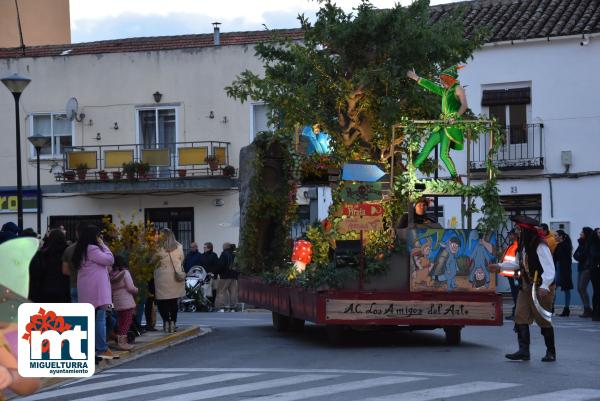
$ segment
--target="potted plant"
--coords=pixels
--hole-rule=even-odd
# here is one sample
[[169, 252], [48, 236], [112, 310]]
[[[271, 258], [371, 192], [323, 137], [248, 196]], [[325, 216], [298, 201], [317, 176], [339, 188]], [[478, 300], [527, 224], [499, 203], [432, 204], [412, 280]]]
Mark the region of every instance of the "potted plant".
[[68, 181], [73, 181], [75, 178], [76, 174], [74, 171], [70, 170], [63, 172], [63, 177]]
[[122, 174], [121, 171], [113, 171], [112, 174], [113, 180], [117, 181], [121, 179]]
[[235, 174], [235, 168], [229, 164], [222, 169], [224, 177], [233, 177]]
[[216, 171], [219, 167], [219, 162], [216, 156], [214, 155], [209, 155], [205, 157], [205, 162], [208, 163], [209, 167], [211, 171]]
[[122, 172], [126, 175], [127, 179], [132, 180], [136, 179], [135, 178], [135, 174], [137, 169], [137, 163], [135, 162], [129, 162], [127, 163], [123, 163]]
[[85, 180], [88, 171], [88, 167], [87, 164], [83, 163], [76, 165], [76, 172], [79, 180]]
[[181, 177], [186, 177], [187, 171], [187, 169], [177, 169], [178, 176]]
[[150, 170], [150, 166], [149, 163], [142, 162], [138, 162], [136, 165], [136, 170], [138, 178], [142, 179], [146, 179]]
[[104, 170], [100, 170], [99, 172], [98, 170], [99, 179], [103, 181], [107, 181], [109, 179], [108, 172], [107, 172]]

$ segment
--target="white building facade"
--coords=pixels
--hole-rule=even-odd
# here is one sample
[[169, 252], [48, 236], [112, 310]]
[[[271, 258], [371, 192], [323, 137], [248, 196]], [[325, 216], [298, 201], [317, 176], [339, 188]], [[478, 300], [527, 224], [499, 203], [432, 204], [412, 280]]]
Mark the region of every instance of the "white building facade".
[[[0, 76], [4, 77], [16, 72], [31, 79], [20, 100], [23, 183], [25, 191], [23, 227], [36, 228], [36, 164], [35, 151], [26, 138], [38, 134], [48, 139], [41, 151], [42, 233], [49, 227], [65, 226], [71, 239], [78, 221], [99, 222], [106, 217], [116, 220], [145, 219], [173, 229], [187, 249], [191, 241], [213, 243], [218, 251], [223, 242], [238, 242], [238, 202], [237, 179], [224, 174], [226, 165], [237, 169], [240, 148], [249, 143], [254, 133], [266, 128], [265, 107], [251, 102], [243, 104], [226, 96], [225, 88], [245, 69], [260, 71], [263, 66], [254, 55], [254, 44], [271, 36], [265, 32], [220, 34], [218, 41], [211, 35], [132, 39], [26, 49], [25, 55], [20, 54], [20, 49], [0, 49]], [[0, 224], [10, 221], [16, 222], [16, 198], [14, 101], [10, 93], [3, 88], [0, 97], [2, 145], [0, 152]], [[151, 168], [145, 179], [113, 180], [113, 172], [121, 171], [122, 161], [150, 161]], [[88, 166], [86, 178], [69, 177], [80, 163]], [[71, 116], [66, 114], [67, 99], [77, 98], [77, 111]], [[219, 160], [214, 172], [204, 158], [211, 155]]]

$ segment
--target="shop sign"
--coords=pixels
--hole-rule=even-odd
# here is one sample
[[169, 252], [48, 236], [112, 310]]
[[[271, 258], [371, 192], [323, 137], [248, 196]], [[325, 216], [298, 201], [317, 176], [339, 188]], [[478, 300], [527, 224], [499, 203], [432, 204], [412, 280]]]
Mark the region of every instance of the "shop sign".
[[[0, 193], [0, 214], [17, 213], [18, 205], [17, 199], [17, 195], [16, 191], [4, 191]], [[36, 191], [23, 191], [23, 212], [37, 212], [37, 195]]]

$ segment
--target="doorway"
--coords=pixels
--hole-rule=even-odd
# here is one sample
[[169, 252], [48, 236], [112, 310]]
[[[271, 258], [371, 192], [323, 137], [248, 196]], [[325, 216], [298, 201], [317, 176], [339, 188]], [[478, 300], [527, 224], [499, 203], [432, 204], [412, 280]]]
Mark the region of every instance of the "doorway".
[[193, 206], [188, 208], [149, 208], [145, 209], [145, 221], [150, 221], [158, 228], [168, 228], [174, 232], [176, 240], [181, 243], [185, 254], [189, 253], [190, 245], [194, 240], [194, 210]]
[[508, 231], [514, 227], [513, 223], [510, 219], [510, 217], [520, 214], [533, 218], [540, 222], [541, 222], [542, 210], [542, 203], [541, 194], [535, 194], [531, 195], [520, 195], [500, 196], [500, 202], [505, 210], [505, 220], [499, 228], [498, 231], [498, 242], [500, 246], [504, 247], [508, 246]]

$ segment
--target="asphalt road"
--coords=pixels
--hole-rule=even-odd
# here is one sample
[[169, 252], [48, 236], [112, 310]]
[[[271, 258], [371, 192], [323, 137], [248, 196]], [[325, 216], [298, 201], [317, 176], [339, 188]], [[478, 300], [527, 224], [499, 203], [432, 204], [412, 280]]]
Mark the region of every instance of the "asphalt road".
[[539, 328], [532, 326], [532, 360], [528, 362], [512, 362], [505, 359], [504, 353], [516, 351], [516, 337], [508, 320], [503, 327], [468, 327], [464, 329], [460, 346], [446, 346], [442, 330], [411, 332], [355, 332], [347, 334], [342, 345], [331, 346], [323, 327], [308, 325], [302, 334], [277, 333], [271, 326], [270, 313], [248, 312], [244, 313], [187, 313], [180, 316], [180, 324], [193, 323], [212, 327], [212, 333], [194, 340], [110, 369], [90, 379], [65, 386], [23, 400], [147, 400], [176, 401], [210, 399], [267, 401], [314, 400], [426, 401], [435, 400], [544, 401], [548, 400], [573, 401], [600, 400], [600, 323], [577, 317], [555, 318], [558, 360], [554, 363], [541, 363], [545, 350]]

